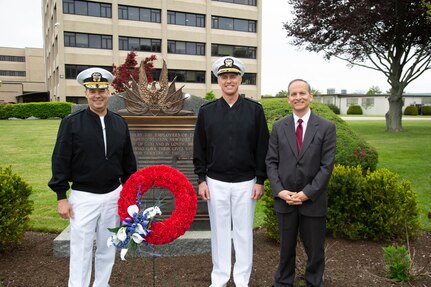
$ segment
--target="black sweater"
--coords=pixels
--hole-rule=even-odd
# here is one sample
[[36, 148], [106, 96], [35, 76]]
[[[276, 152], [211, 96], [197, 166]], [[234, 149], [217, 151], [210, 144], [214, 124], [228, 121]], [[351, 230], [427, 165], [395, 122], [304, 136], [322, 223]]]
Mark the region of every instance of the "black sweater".
[[267, 124], [262, 106], [259, 103], [240, 96], [231, 108], [223, 98], [222, 98], [204, 105], [200, 108], [194, 135], [194, 148], [193, 161], [196, 173], [200, 180], [205, 180], [206, 175], [214, 179], [226, 182], [238, 182], [250, 180], [257, 176], [257, 183], [262, 184], [266, 177], [265, 158], [268, 145], [269, 134]]

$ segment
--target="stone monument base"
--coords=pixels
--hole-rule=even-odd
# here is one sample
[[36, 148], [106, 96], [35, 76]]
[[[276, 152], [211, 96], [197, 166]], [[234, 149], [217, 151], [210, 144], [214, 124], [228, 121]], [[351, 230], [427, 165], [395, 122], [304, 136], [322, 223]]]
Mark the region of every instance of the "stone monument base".
[[[197, 176], [194, 172], [193, 157], [193, 140], [196, 120], [197, 116], [123, 116], [128, 124], [133, 148], [137, 161], [138, 169], [161, 164], [169, 166], [178, 170], [188, 179], [193, 186], [196, 193], [198, 192]], [[159, 199], [163, 198], [162, 218], [166, 218], [170, 216], [175, 208], [175, 200], [171, 192], [154, 187], [151, 191], [145, 193], [143, 197], [143, 202], [150, 206]], [[192, 231], [206, 231], [210, 230], [210, 226], [207, 203], [198, 197], [196, 214], [193, 222], [189, 229]]]
[[[155, 249], [154, 252], [164, 257], [171, 256], [186, 256], [204, 254], [209, 254], [211, 251], [210, 231], [187, 231], [185, 234], [174, 241], [170, 243], [162, 245], [154, 245]], [[70, 254], [70, 225], [65, 229], [54, 239], [53, 250], [54, 257], [68, 257]]]

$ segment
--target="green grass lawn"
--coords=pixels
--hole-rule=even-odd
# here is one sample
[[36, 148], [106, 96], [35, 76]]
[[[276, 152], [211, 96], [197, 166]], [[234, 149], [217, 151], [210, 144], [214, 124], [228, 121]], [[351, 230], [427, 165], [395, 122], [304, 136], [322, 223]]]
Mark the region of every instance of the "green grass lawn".
[[[0, 166], [12, 165], [12, 172], [19, 174], [34, 189], [30, 199], [34, 201], [34, 210], [31, 216], [32, 230], [59, 232], [68, 225], [68, 221], [60, 218], [57, 214], [56, 194], [48, 188], [47, 183], [51, 176], [51, 156], [60, 120], [20, 120], [14, 121], [0, 120], [0, 149], [2, 153], [0, 160]], [[421, 209], [421, 221], [425, 229], [431, 231], [431, 223], [427, 216], [431, 209], [431, 196], [430, 177], [431, 163], [430, 159], [431, 151], [431, 121], [403, 121], [404, 133], [384, 133], [385, 121], [359, 121], [348, 121], [349, 125], [361, 136], [377, 149], [379, 156], [379, 167], [385, 167], [399, 174], [400, 178], [409, 180], [418, 196], [419, 205]], [[263, 219], [262, 206], [258, 203], [256, 210], [255, 226], [261, 226]]]
[[404, 131], [399, 133], [389, 133], [385, 132], [386, 125], [384, 120], [374, 121], [349, 120], [348, 123], [350, 127], [362, 137], [372, 146], [376, 148], [379, 157], [378, 168], [386, 168], [399, 174], [401, 179], [405, 179], [411, 182], [413, 190], [416, 192], [420, 210], [420, 220], [425, 230], [431, 231], [431, 220], [428, 219], [428, 212], [431, 212], [431, 182], [430, 178], [431, 174], [431, 121], [405, 120], [402, 123]]
[[30, 199], [34, 201], [34, 210], [31, 216], [31, 225], [33, 230], [52, 231], [60, 231], [68, 225], [68, 221], [60, 218], [57, 213], [57, 209], [56, 194], [46, 185], [51, 177], [51, 157], [60, 120], [0, 120], [0, 148], [1, 152], [0, 163], [1, 166], [12, 166], [12, 172], [19, 175], [31, 186], [33, 191]]

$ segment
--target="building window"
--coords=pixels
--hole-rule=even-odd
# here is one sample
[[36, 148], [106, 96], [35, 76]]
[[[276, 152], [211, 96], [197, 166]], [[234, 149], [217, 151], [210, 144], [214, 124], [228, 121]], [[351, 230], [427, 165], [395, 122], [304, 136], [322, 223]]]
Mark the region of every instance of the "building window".
[[323, 99], [323, 103], [327, 105], [332, 104], [334, 104], [334, 98], [332, 97], [320, 97]]
[[230, 3], [245, 5], [256, 6], [256, 0], [212, 0], [214, 1]]
[[256, 85], [256, 80], [257, 74], [255, 73], [246, 73], [243, 75], [242, 84], [245, 85]]
[[[65, 67], [65, 78], [68, 79], [76, 79], [77, 75], [82, 71], [89, 68], [94, 67], [94, 65], [91, 66], [87, 65], [76, 65], [66, 64]], [[112, 66], [99, 66], [97, 67], [102, 68], [112, 72]]]
[[362, 98], [362, 107], [365, 107], [363, 108], [367, 109], [374, 106], [374, 98], [370, 97], [371, 98]]
[[25, 62], [25, 57], [23, 56], [16, 56], [4, 55], [0, 55], [0, 61], [13, 62]]
[[144, 8], [138, 7], [127, 6], [123, 5], [119, 5], [118, 8], [119, 19], [147, 22], [160, 23], [161, 21], [161, 10], [157, 9]]
[[222, 17], [216, 16], [212, 16], [212, 28], [216, 29], [229, 30], [239, 31], [246, 32], [256, 32], [256, 21], [252, 20], [239, 19]]
[[17, 77], [24, 77], [26, 76], [26, 72], [24, 71], [20, 71], [4, 70], [0, 70], [0, 76], [4, 76]]
[[[168, 79], [171, 83], [173, 81], [176, 76], [176, 82], [198, 83], [205, 83], [205, 71], [199, 71], [183, 70], [179, 70], [169, 69], [168, 72]], [[156, 80], [156, 76], [159, 76], [160, 73], [156, 71], [154, 74]]]
[[168, 40], [168, 53], [177, 54], [200, 55], [205, 55], [205, 43], [178, 41]]
[[205, 15], [201, 14], [196, 14], [180, 12], [172, 11], [168, 11], [168, 24], [181, 25], [188, 26], [201, 27], [205, 27]]
[[[80, 97], [67, 97], [66, 95], [66, 102], [68, 102], [78, 104], [88, 104], [88, 102], [86, 98], [82, 96]], [[59, 101], [59, 100], [60, 99], [56, 100]]]
[[102, 3], [85, 1], [71, 0], [63, 0], [63, 14], [70, 14], [88, 16], [101, 17], [108, 18], [112, 18], [112, 5], [108, 3]]
[[245, 58], [256, 59], [256, 47], [239, 46], [235, 46], [218, 44], [212, 44], [211, 49], [212, 56], [220, 56], [218, 57], [227, 56], [232, 56], [240, 58]]
[[346, 105], [347, 107], [353, 105], [358, 105], [358, 98], [354, 97], [356, 98], [346, 98]]
[[[246, 85], [256, 85], [256, 80], [257, 74], [255, 73], [246, 73], [242, 76], [242, 80], [241, 84]], [[213, 84], [217, 84], [217, 78], [212, 72], [211, 74], [211, 83]]]
[[85, 48], [106, 49], [112, 49], [112, 36], [110, 35], [90, 34], [80, 33], [68, 32], [64, 32], [64, 43], [65, 47], [76, 47]]
[[134, 51], [160, 52], [161, 52], [161, 40], [159, 39], [140, 38], [119, 36], [119, 50]]

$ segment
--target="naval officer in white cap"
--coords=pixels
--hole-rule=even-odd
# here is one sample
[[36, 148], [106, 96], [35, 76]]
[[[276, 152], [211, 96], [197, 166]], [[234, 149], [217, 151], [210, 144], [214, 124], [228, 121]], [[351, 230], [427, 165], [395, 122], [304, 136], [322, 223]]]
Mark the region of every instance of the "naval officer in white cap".
[[[52, 157], [52, 177], [48, 184], [51, 189], [56, 192], [58, 203], [58, 213], [62, 218], [70, 220], [70, 246], [69, 287], [86, 287], [90, 285], [92, 265], [93, 242], [96, 238], [95, 269], [93, 287], [108, 287], [117, 249], [107, 246], [108, 237], [112, 234], [107, 228], [117, 227], [119, 223], [117, 204], [122, 185], [137, 169], [136, 161], [133, 151], [127, 123], [122, 117], [108, 110], [109, 86], [114, 77], [109, 71], [99, 68], [88, 68], [77, 75], [77, 81], [85, 87], [85, 96], [88, 102], [88, 108], [72, 114], [64, 118], [60, 125], [56, 142]], [[67, 192], [70, 188], [70, 195], [67, 199]]]
[[228, 56], [220, 58], [213, 63], [212, 70], [218, 81], [221, 91], [221, 98], [204, 105], [200, 108], [194, 135], [194, 150], [193, 161], [199, 184], [199, 195], [208, 203], [211, 231], [211, 243], [213, 268], [211, 275], [211, 287], [219, 287], [226, 286], [231, 274], [232, 239], [235, 252], [235, 262], [233, 270], [233, 279], [236, 286], [244, 287], [248, 285], [252, 269], [253, 243], [253, 223], [256, 200], [260, 199], [264, 191], [263, 185], [266, 177], [265, 157], [267, 151], [269, 135], [267, 124], [262, 106], [253, 100], [240, 96], [239, 89], [244, 71], [244, 65], [238, 58]]

